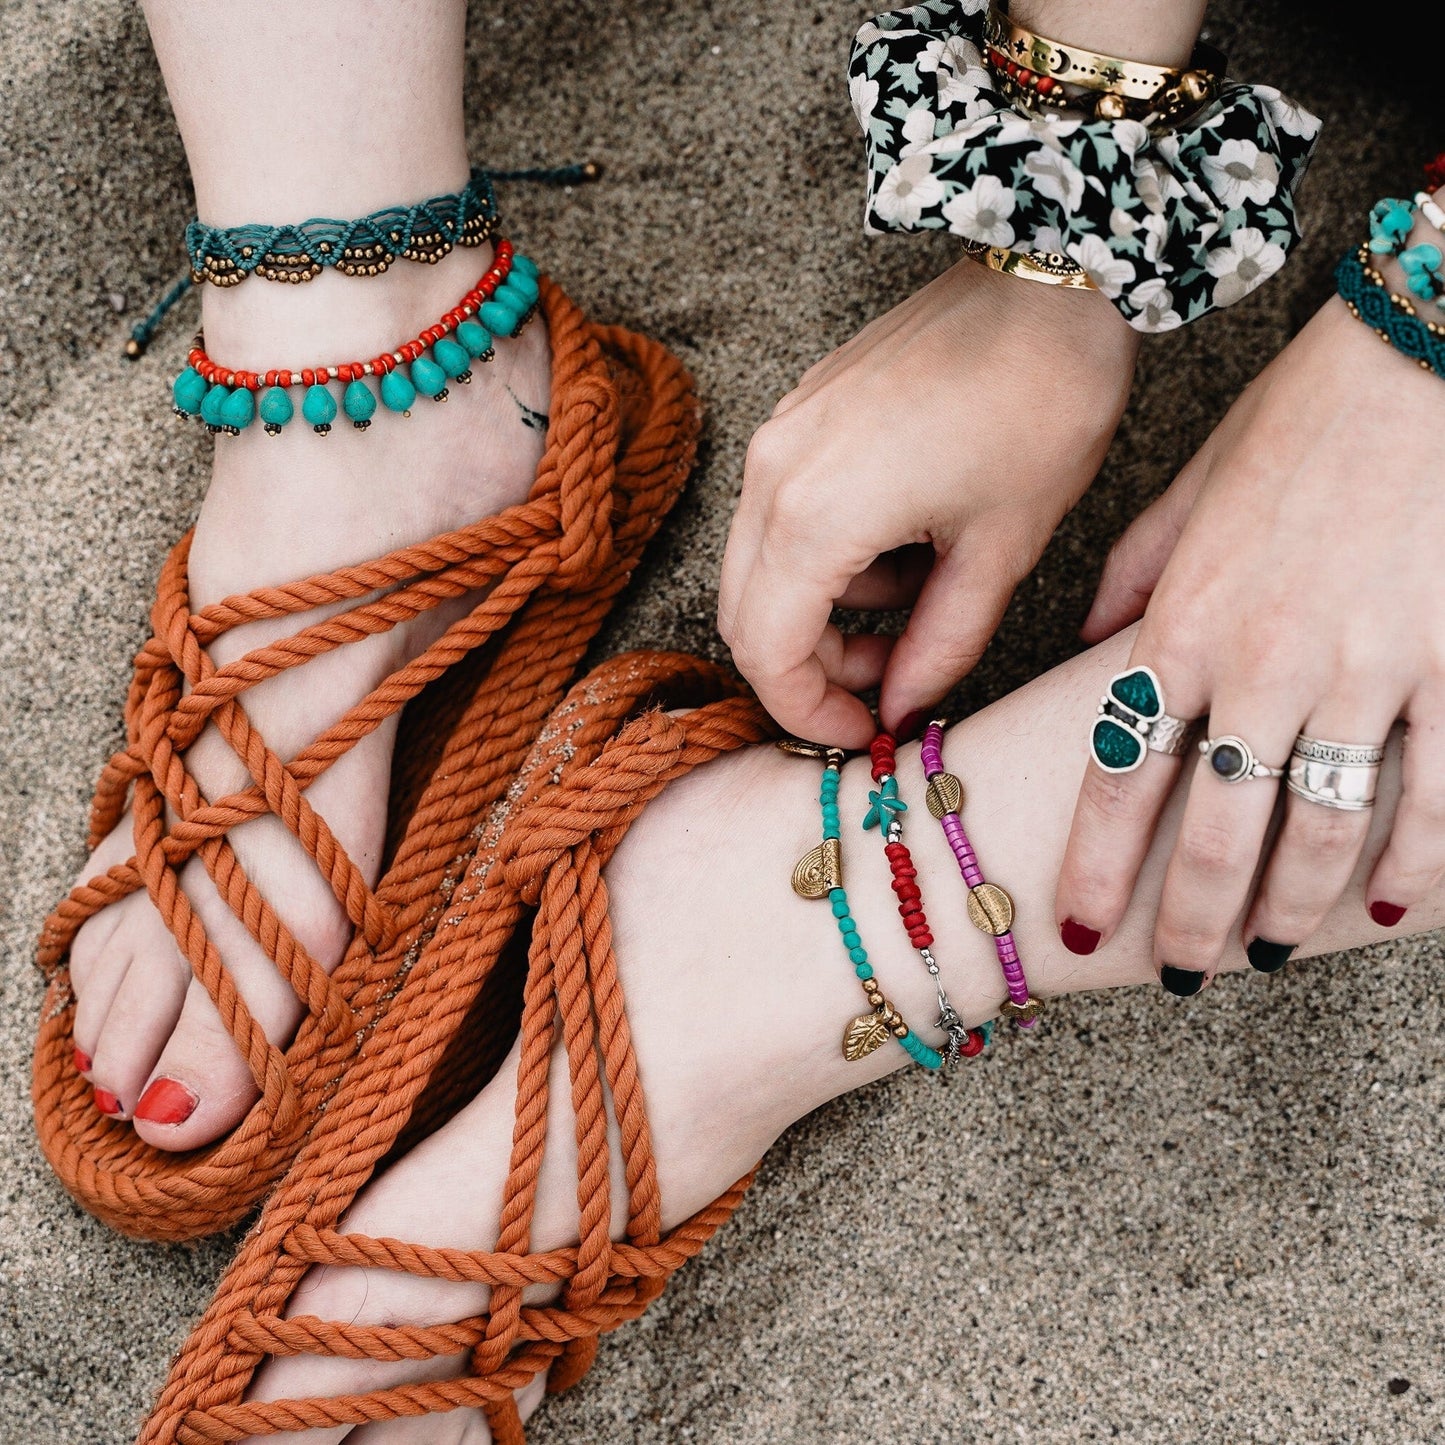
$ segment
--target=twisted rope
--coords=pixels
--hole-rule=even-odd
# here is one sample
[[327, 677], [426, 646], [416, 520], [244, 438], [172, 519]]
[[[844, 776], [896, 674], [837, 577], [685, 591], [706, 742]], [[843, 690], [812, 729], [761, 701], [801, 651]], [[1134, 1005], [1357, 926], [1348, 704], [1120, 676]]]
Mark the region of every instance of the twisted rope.
[[[52, 979], [36, 1052], [33, 1091], [41, 1143], [64, 1184], [88, 1209], [124, 1231], [173, 1240], [213, 1232], [237, 1220], [276, 1179], [381, 1015], [394, 1005], [479, 842], [477, 819], [500, 806], [542, 722], [685, 479], [695, 447], [695, 405], [688, 376], [664, 349], [619, 329], [595, 327], [550, 283], [543, 295], [554, 351], [552, 421], [545, 453], [529, 500], [493, 518], [337, 572], [232, 597], [193, 613], [188, 606], [186, 537], [164, 566], [152, 615], [152, 636], [138, 654], [126, 705], [126, 743], [103, 770], [91, 812], [92, 847], [133, 809], [133, 858], [74, 888], [43, 926], [38, 962]], [[144, 888], [148, 892], [244, 1056], [262, 1097], [226, 1141], [184, 1157], [149, 1148], [129, 1126], [98, 1117], [71, 1057], [67, 955], [78, 928], [101, 909]], [[287, 763], [270, 749], [243, 706], [250, 687], [357, 639], [389, 630], [449, 599], [486, 588], [484, 596], [421, 655], [391, 675]], [[401, 757], [394, 772], [392, 811], [404, 819], [387, 872], [375, 890], [304, 797], [308, 787], [353, 746], [428, 688], [452, 724], [428, 775], [413, 777]], [[330, 977], [248, 879], [227, 838], [231, 830], [265, 814], [278, 817], [306, 851], [354, 927], [353, 942]], [[266, 1040], [179, 883], [180, 869], [199, 857], [220, 895], [303, 1002], [307, 1016], [287, 1050]], [[207, 726], [226, 740], [246, 769], [247, 787], [208, 800], [186, 767], [185, 752]], [[207, 649], [231, 628], [339, 604], [350, 606], [222, 667]]]
[[[573, 1383], [591, 1362], [599, 1335], [640, 1314], [737, 1208], [751, 1176], [666, 1233], [650, 1132], [613, 949], [603, 869], [626, 831], [661, 789], [699, 765], [771, 734], [771, 724], [722, 672], [690, 658], [636, 653], [599, 668], [575, 687], [545, 726], [516, 784], [517, 808], [494, 844], [477, 853], [486, 880], [455, 911], [456, 927], [431, 941], [432, 969], [408, 985], [430, 995], [454, 1032], [496, 966], [509, 935], [534, 906], [521, 1026], [513, 1141], [496, 1242], [491, 1250], [440, 1248], [341, 1232], [338, 1221], [422, 1102], [430, 1068], [448, 1040], [432, 1035], [405, 1049], [415, 1011], [393, 1011], [378, 1027], [375, 1041], [398, 1060], [389, 1077], [355, 1071], [344, 1081], [227, 1273], [211, 1305], [180, 1353], [139, 1445], [194, 1445], [470, 1408], [484, 1409], [496, 1442], [523, 1440], [514, 1394], [542, 1372], [554, 1392]], [[487, 1287], [486, 1311], [460, 1321], [381, 1327], [286, 1313], [298, 1282], [315, 1265], [376, 1268]], [[389, 1362], [465, 1355], [466, 1366], [453, 1378], [322, 1398], [258, 1401], [244, 1398], [252, 1376], [267, 1356], [298, 1354]], [[577, 1141], [578, 1243], [535, 1253], [529, 1243], [547, 1131], [550, 1062], [558, 1044], [565, 1050]], [[610, 1238], [609, 1096], [620, 1139], [628, 1209], [620, 1240]], [[541, 1284], [555, 1293], [550, 1303], [523, 1302], [523, 1292]], [[656, 710], [659, 706], [696, 708], [678, 719]]]

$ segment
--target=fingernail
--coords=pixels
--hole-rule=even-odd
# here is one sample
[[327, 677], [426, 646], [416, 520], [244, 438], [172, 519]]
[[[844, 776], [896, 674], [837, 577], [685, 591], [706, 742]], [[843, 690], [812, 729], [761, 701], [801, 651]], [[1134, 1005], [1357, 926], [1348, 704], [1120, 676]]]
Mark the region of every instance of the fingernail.
[[1079, 955], [1090, 955], [1097, 947], [1101, 937], [1100, 931], [1087, 927], [1071, 917], [1065, 919], [1060, 928], [1061, 939], [1066, 947], [1073, 953]]
[[895, 736], [900, 743], [914, 740], [922, 731], [925, 720], [924, 710], [913, 710], [901, 718], [895, 731]]
[[1252, 967], [1259, 972], [1268, 974], [1278, 971], [1290, 959], [1297, 945], [1288, 945], [1271, 942], [1262, 938], [1256, 938], [1246, 947], [1247, 956]]
[[1395, 926], [1404, 916], [1408, 909], [1385, 901], [1377, 901], [1369, 905], [1369, 913], [1373, 920], [1379, 925], [1386, 928]]
[[73, 1052], [74, 1065], [77, 1071], [82, 1074], [90, 1072], [93, 1062], [90, 1056], [75, 1045]]
[[135, 1118], [159, 1124], [174, 1125], [184, 1122], [194, 1111], [199, 1101], [197, 1096], [181, 1082], [163, 1076], [152, 1082], [143, 1094], [135, 1110]]
[[1187, 997], [1198, 993], [1205, 981], [1205, 973], [1198, 971], [1181, 969], [1168, 965], [1163, 965], [1160, 972], [1160, 982], [1165, 990], [1178, 997]]
[[109, 1116], [119, 1116], [122, 1112], [120, 1101], [111, 1091], [97, 1087], [93, 1091], [93, 1097], [96, 1108], [102, 1113]]

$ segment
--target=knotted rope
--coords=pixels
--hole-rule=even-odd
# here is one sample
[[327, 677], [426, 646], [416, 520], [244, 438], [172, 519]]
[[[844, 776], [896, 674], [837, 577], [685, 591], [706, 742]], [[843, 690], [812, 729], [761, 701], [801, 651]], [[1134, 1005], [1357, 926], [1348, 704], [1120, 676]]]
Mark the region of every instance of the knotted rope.
[[[545, 1371], [551, 1391], [565, 1389], [587, 1370], [601, 1333], [639, 1315], [737, 1207], [751, 1176], [665, 1234], [647, 1113], [613, 949], [604, 868], [627, 829], [662, 788], [704, 762], [771, 735], [772, 725], [723, 673], [693, 659], [637, 653], [604, 666], [579, 684], [549, 720], [519, 780], [518, 809], [481, 865], [485, 880], [464, 906], [440, 952], [460, 951], [470, 966], [431, 968], [450, 985], [437, 999], [456, 1027], [499, 958], [507, 931], [535, 907], [522, 1007], [513, 1143], [496, 1242], [490, 1251], [438, 1248], [341, 1232], [338, 1221], [420, 1102], [439, 1038], [404, 1060], [382, 1091], [378, 1077], [348, 1076], [234, 1261], [205, 1316], [183, 1347], [140, 1445], [194, 1445], [473, 1407], [484, 1409], [498, 1445], [524, 1439], [513, 1393]], [[378, 1268], [488, 1287], [488, 1308], [470, 1319], [426, 1325], [369, 1326], [284, 1313], [305, 1270], [318, 1264]], [[452, 1378], [325, 1398], [247, 1401], [246, 1387], [265, 1356], [303, 1353], [387, 1362], [466, 1354], [467, 1366]], [[530, 1241], [547, 1130], [550, 1063], [559, 1044], [566, 1056], [577, 1143], [578, 1243], [534, 1253]], [[621, 1240], [611, 1238], [612, 1162], [608, 1143], [609, 1104], [619, 1135], [628, 1210]], [[524, 1302], [524, 1291], [541, 1284], [556, 1292], [551, 1303]], [[401, 1015], [393, 1013], [377, 1030], [389, 1049]], [[682, 718], [646, 708], [696, 706]]]
[[[684, 480], [695, 444], [695, 407], [687, 374], [665, 350], [622, 331], [594, 327], [550, 284], [543, 295], [554, 351], [552, 416], [546, 451], [529, 499], [501, 514], [367, 563], [190, 610], [187, 584], [188, 536], [175, 548], [161, 573], [149, 640], [139, 652], [126, 704], [126, 745], [106, 764], [91, 812], [92, 848], [132, 809], [135, 853], [128, 861], [76, 887], [46, 920], [38, 960], [53, 980], [37, 1050], [34, 1092], [41, 1142], [64, 1183], [91, 1210], [127, 1232], [181, 1239], [225, 1227], [252, 1205], [290, 1159], [317, 1109], [414, 962], [476, 840], [478, 819], [499, 803], [546, 714]], [[144, 888], [245, 1057], [261, 1099], [228, 1140], [184, 1159], [148, 1148], [126, 1124], [101, 1119], [70, 1059], [67, 954], [78, 928], [101, 909]], [[305, 797], [315, 779], [425, 689], [453, 683], [457, 669], [471, 690], [432, 777], [412, 782], [408, 820], [386, 875], [375, 890]], [[385, 632], [469, 592], [481, 599], [415, 659], [392, 674], [287, 762], [270, 748], [244, 708], [250, 688], [350, 642]], [[267, 814], [280, 819], [326, 881], [355, 931], [346, 957], [333, 975], [300, 942], [244, 871], [228, 838], [232, 829]], [[307, 1017], [289, 1050], [267, 1041], [180, 884], [181, 869], [199, 858], [219, 894], [303, 1002]], [[249, 784], [219, 799], [207, 799], [186, 764], [186, 751], [208, 726], [227, 742], [244, 768]], [[220, 667], [208, 650], [235, 627], [336, 606], [345, 608]]]

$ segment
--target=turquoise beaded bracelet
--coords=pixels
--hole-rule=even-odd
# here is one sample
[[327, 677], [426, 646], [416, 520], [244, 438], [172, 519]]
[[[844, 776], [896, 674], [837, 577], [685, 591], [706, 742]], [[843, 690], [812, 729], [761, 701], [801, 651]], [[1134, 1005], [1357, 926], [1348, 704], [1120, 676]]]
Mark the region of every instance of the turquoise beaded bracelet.
[[1389, 291], [1382, 276], [1370, 263], [1368, 246], [1362, 245], [1344, 256], [1336, 267], [1335, 276], [1337, 291], [1355, 317], [1370, 327], [1398, 351], [1424, 368], [1445, 380], [1445, 326], [1418, 317], [1409, 299]]
[[931, 1071], [942, 1070], [945, 1057], [922, 1040], [881, 992], [843, 885], [838, 791], [844, 754], [839, 750], [786, 738], [778, 746], [794, 754], [823, 759], [824, 766], [820, 795], [823, 829], [823, 840], [808, 851], [795, 867], [792, 880], [794, 891], [806, 899], [827, 899], [852, 966], [870, 1006], [870, 1011], [851, 1019], [845, 1029], [842, 1044], [843, 1057], [851, 1062], [864, 1058], [892, 1037], [914, 1062]]
[[[534, 313], [541, 292], [537, 265], [501, 239], [492, 267], [454, 308], [418, 337], [372, 359], [311, 368], [252, 371], [221, 368], [205, 354], [200, 336], [172, 388], [173, 409], [184, 418], [198, 416], [213, 434], [237, 435], [259, 418], [267, 434], [276, 435], [292, 420], [297, 410], [289, 391], [304, 387], [300, 411], [315, 433], [326, 436], [341, 411], [358, 430], [367, 430], [379, 403], [367, 381], [375, 381], [382, 406], [407, 416], [419, 393], [439, 402], [448, 399], [448, 381], [470, 382], [472, 362], [492, 359], [494, 335], [515, 337]], [[334, 381], [343, 387], [340, 406], [328, 387]]]

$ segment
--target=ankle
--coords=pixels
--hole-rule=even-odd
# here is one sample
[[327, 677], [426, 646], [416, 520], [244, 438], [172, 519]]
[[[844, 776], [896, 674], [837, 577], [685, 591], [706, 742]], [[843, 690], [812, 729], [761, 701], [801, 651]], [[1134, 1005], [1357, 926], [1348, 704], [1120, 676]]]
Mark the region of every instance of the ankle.
[[380, 277], [353, 278], [328, 269], [302, 285], [277, 283], [254, 276], [234, 287], [205, 286], [202, 297], [202, 322], [208, 352], [220, 365], [255, 370], [302, 367], [370, 357], [404, 342], [451, 309], [493, 262], [494, 248], [490, 242], [478, 247], [457, 247], [431, 265], [399, 259]]

